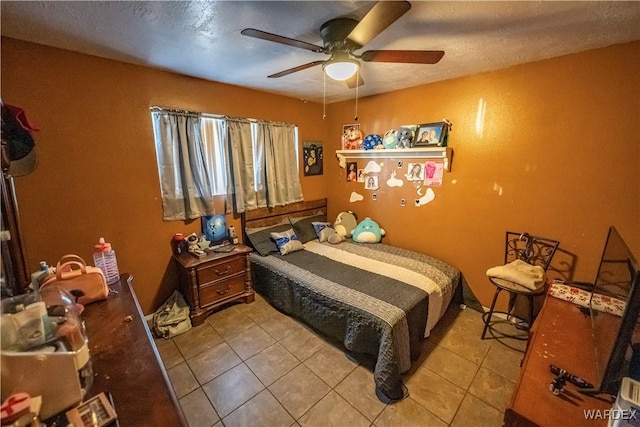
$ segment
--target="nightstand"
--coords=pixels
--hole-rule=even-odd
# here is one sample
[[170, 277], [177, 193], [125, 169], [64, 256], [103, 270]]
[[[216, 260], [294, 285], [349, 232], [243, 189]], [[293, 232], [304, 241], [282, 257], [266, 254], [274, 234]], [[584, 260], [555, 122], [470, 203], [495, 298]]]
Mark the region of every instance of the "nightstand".
[[181, 291], [191, 308], [190, 315], [193, 327], [202, 324], [207, 316], [218, 307], [231, 301], [242, 300], [246, 303], [253, 303], [255, 294], [252, 288], [252, 279], [249, 254], [253, 250], [246, 246], [239, 244], [234, 246], [234, 250], [227, 253], [221, 253], [211, 252], [201, 258], [197, 258], [187, 253], [173, 256], [177, 264]]

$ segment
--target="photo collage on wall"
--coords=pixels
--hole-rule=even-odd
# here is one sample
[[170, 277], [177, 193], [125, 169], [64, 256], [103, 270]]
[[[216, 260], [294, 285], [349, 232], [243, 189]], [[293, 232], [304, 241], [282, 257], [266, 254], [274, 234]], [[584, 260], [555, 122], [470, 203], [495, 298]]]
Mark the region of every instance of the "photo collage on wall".
[[[413, 187], [416, 193], [415, 206], [421, 206], [427, 204], [436, 197], [431, 187], [442, 187], [444, 171], [444, 159], [411, 159], [407, 161], [399, 161], [395, 164], [389, 161], [369, 160], [364, 164], [350, 159], [345, 155], [347, 161], [340, 166], [346, 169], [346, 182], [362, 185], [361, 189], [369, 192], [373, 201], [378, 199], [376, 191], [384, 186], [391, 187], [402, 187], [407, 184]], [[414, 125], [404, 125], [389, 131], [383, 136], [374, 134], [366, 135], [362, 132], [360, 124], [349, 124], [343, 126], [341, 145], [341, 150], [395, 150], [393, 154], [403, 157], [398, 150], [403, 149], [418, 149], [430, 147], [446, 147], [448, 142], [448, 134], [451, 128], [451, 123], [447, 121]], [[364, 196], [357, 191], [353, 191], [351, 202], [363, 200]], [[389, 175], [383, 171], [391, 166], [393, 168], [389, 178], [384, 178]], [[401, 206], [407, 206], [407, 199], [400, 199]]]

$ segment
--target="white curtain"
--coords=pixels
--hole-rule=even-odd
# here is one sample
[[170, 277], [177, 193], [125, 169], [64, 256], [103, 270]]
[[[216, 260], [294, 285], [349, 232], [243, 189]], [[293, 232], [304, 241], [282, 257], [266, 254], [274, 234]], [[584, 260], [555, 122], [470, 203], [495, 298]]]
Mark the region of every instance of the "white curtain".
[[299, 177], [296, 130], [294, 126], [269, 123], [258, 123], [257, 144], [264, 146], [264, 169], [267, 204], [271, 207], [302, 201], [303, 197]]
[[227, 174], [226, 167], [225, 130], [226, 124], [225, 119], [201, 117], [201, 133], [203, 141], [204, 153], [209, 170], [210, 184], [214, 195], [225, 195], [227, 190], [226, 179]]
[[212, 181], [207, 164], [207, 150], [203, 143], [200, 130], [200, 118], [195, 115], [186, 115], [163, 111], [152, 113], [153, 125], [156, 144], [157, 159], [164, 213], [163, 220], [178, 220], [193, 219], [215, 213], [213, 194]]
[[253, 123], [249, 121], [227, 120], [227, 144], [230, 168], [227, 178], [228, 211], [232, 205], [237, 213], [264, 207], [272, 207], [302, 201], [303, 197], [299, 179], [296, 130], [295, 126], [270, 123]]
[[227, 120], [226, 144], [227, 152], [227, 213], [231, 212], [232, 208], [238, 213], [253, 209], [260, 207], [259, 202], [260, 199], [255, 188], [254, 150], [253, 143], [251, 125], [251, 121], [231, 120]]

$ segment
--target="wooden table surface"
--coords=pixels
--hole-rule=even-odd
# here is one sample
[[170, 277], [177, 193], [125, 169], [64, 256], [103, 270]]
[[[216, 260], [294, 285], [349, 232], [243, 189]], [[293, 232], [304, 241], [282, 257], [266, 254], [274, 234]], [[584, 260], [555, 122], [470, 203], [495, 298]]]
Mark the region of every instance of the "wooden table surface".
[[107, 300], [87, 305], [83, 314], [85, 320], [94, 377], [94, 381], [86, 399], [101, 392], [111, 392], [120, 426], [188, 426], [156, 348], [131, 284], [131, 276], [123, 274], [120, 281], [109, 287], [117, 292], [110, 295]]

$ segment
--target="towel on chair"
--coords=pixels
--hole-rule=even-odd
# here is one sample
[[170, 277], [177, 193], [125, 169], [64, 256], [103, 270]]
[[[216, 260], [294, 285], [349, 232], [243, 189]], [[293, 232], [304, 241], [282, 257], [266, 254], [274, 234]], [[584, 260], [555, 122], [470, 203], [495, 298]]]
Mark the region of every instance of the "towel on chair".
[[518, 259], [504, 265], [489, 268], [486, 273], [487, 276], [494, 277], [510, 281], [518, 284], [532, 290], [537, 290], [539, 286], [544, 280], [545, 271], [542, 267], [529, 264], [524, 261]]

